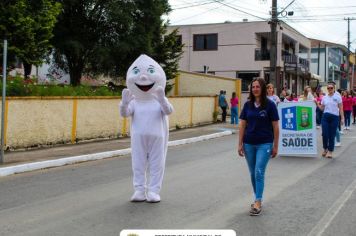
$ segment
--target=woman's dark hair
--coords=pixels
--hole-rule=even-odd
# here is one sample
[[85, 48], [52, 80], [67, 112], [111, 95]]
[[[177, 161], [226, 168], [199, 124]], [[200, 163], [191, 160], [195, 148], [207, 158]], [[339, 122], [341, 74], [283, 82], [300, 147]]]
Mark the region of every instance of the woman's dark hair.
[[259, 84], [261, 88], [261, 95], [260, 100], [261, 104], [261, 108], [265, 108], [267, 103], [267, 89], [265, 81], [263, 78], [254, 78], [251, 83], [250, 86], [249, 96], [250, 100], [250, 106], [254, 106], [255, 100], [256, 102], [255, 97], [252, 92], [252, 84], [257, 81]]
[[232, 98], [235, 98], [236, 96], [236, 92], [232, 92]]

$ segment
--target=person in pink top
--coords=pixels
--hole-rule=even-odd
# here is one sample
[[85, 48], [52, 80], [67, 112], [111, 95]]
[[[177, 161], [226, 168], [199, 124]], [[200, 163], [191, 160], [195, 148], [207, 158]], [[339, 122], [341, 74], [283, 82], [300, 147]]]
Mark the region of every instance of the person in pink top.
[[353, 103], [353, 99], [349, 92], [350, 91], [345, 90], [343, 93], [343, 97], [342, 98], [345, 121], [345, 128], [343, 129], [349, 130], [350, 128], [351, 115]]
[[236, 124], [237, 126], [238, 122], [238, 97], [237, 99], [236, 94], [234, 91], [232, 94], [232, 98], [230, 99], [231, 109], [231, 124]]
[[351, 124], [356, 124], [356, 95], [354, 92], [353, 94], [353, 123]]

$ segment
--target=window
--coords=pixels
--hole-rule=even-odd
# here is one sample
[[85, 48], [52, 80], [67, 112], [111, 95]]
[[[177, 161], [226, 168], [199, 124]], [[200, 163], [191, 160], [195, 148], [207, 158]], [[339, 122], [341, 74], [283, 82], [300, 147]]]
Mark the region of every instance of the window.
[[243, 79], [242, 80], [242, 89], [240, 89], [244, 92], [248, 92], [249, 91], [248, 87], [252, 81], [255, 77], [259, 77], [260, 72], [237, 72], [236, 74], [237, 78]]
[[217, 50], [218, 46], [218, 34], [196, 34], [198, 35], [193, 35], [193, 50], [196, 51], [213, 50]]

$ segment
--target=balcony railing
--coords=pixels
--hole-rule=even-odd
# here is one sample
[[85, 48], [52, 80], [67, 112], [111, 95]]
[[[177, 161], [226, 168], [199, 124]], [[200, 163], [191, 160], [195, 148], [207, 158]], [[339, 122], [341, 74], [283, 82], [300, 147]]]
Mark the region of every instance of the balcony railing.
[[299, 68], [303, 68], [303, 70], [309, 71], [310, 67], [310, 62], [306, 59], [299, 57], [296, 55], [290, 53], [286, 51], [282, 50], [282, 59], [285, 63], [296, 64], [297, 67], [297, 64]]
[[309, 69], [309, 61], [307, 59], [301, 58], [299, 56], [299, 63], [304, 66], [304, 67]]
[[255, 51], [255, 61], [263, 61], [270, 60], [270, 51], [266, 49], [262, 49], [262, 51], [260, 48], [256, 48]]
[[286, 51], [283, 50], [281, 51], [282, 55], [282, 60], [287, 63], [297, 63], [298, 61], [298, 56], [297, 56]]

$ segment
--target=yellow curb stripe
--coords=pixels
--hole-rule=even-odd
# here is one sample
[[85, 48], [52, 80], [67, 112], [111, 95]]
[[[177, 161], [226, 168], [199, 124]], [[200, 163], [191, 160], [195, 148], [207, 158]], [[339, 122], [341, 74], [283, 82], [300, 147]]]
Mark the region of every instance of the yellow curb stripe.
[[6, 148], [7, 138], [7, 134], [8, 118], [8, 112], [9, 102], [7, 99], [5, 102], [5, 107], [4, 122], [4, 145]]
[[123, 123], [121, 132], [123, 136], [126, 136], [127, 134], [127, 119], [125, 116], [123, 119]]
[[74, 99], [73, 102], [72, 125], [72, 131], [71, 142], [73, 145], [76, 141], [76, 137], [77, 121], [77, 103], [78, 103], [77, 99]]
[[190, 125], [193, 126], [193, 97], [191, 97], [190, 108]]
[[238, 114], [240, 113], [241, 109], [241, 79], [236, 79], [235, 84], [236, 94], [238, 98]]
[[179, 85], [180, 75], [178, 75], [175, 79], [174, 91], [174, 95], [177, 96], [179, 95]]

